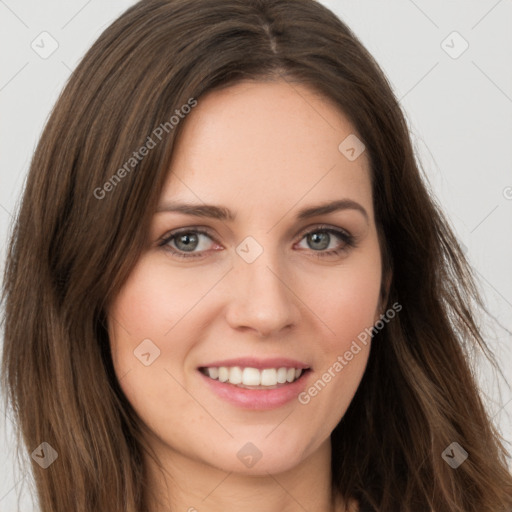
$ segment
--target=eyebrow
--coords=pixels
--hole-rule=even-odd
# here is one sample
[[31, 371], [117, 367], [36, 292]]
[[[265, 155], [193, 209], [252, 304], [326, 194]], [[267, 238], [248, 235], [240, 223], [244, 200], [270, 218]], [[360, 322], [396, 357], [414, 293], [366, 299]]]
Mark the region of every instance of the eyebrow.
[[[200, 217], [206, 217], [226, 221], [235, 221], [236, 215], [232, 211], [225, 207], [213, 205], [205, 204], [177, 203], [170, 202], [162, 205], [157, 208], [156, 213], [165, 212], [175, 212]], [[363, 206], [356, 202], [350, 199], [341, 199], [323, 203], [319, 205], [305, 208], [299, 211], [296, 218], [299, 220], [307, 219], [316, 216], [328, 214], [337, 211], [345, 210], [349, 209], [359, 211], [365, 218], [368, 223], [369, 215]]]

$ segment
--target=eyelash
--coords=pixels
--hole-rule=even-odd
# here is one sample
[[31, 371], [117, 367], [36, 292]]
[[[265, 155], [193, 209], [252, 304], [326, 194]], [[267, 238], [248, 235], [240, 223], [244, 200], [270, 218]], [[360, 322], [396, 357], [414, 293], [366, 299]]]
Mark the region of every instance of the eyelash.
[[[356, 246], [356, 240], [354, 236], [343, 230], [333, 228], [324, 225], [320, 225], [309, 231], [305, 232], [301, 235], [300, 241], [308, 235], [319, 232], [332, 234], [338, 237], [343, 241], [344, 245], [338, 249], [334, 249], [327, 251], [313, 251], [315, 257], [321, 258], [338, 255]], [[204, 252], [194, 253], [185, 253], [171, 247], [169, 243], [181, 235], [186, 234], [201, 234], [211, 238], [215, 243], [216, 241], [210, 233], [204, 229], [191, 227], [178, 230], [161, 239], [163, 240], [158, 245], [173, 255], [183, 259], [192, 258], [203, 257]]]

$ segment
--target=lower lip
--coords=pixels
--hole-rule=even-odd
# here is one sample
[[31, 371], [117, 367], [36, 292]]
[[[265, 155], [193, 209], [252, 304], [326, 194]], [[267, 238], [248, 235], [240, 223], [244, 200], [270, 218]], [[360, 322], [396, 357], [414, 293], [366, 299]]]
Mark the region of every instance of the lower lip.
[[206, 376], [198, 370], [198, 372], [213, 392], [226, 401], [238, 407], [255, 410], [266, 410], [278, 408], [296, 399], [306, 386], [306, 380], [311, 371], [307, 370], [295, 381], [291, 383], [285, 384], [278, 388], [270, 389], [251, 389], [241, 388], [229, 383], [224, 383]]

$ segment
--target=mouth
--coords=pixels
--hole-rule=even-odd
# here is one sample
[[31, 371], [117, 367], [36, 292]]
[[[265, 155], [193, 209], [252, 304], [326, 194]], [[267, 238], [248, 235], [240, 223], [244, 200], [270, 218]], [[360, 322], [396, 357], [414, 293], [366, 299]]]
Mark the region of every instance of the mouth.
[[284, 387], [303, 379], [305, 375], [312, 370], [308, 368], [278, 367], [261, 368], [234, 366], [213, 366], [209, 367], [199, 367], [198, 370], [204, 375], [210, 379], [221, 383], [230, 384], [239, 388], [254, 390], [269, 390]]

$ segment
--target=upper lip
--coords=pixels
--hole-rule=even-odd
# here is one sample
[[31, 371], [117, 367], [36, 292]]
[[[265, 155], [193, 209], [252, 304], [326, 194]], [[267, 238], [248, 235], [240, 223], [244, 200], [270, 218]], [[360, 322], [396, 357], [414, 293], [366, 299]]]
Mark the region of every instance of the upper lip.
[[244, 357], [225, 360], [218, 360], [200, 366], [199, 368], [216, 367], [234, 367], [236, 366], [245, 368], [248, 367], [259, 369], [272, 368], [279, 368], [283, 367], [288, 368], [307, 369], [311, 367], [305, 363], [295, 360], [287, 358], [282, 358], [278, 357], [265, 359], [259, 359], [252, 357]]

